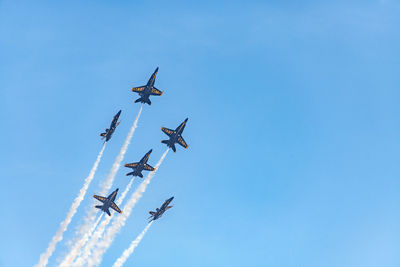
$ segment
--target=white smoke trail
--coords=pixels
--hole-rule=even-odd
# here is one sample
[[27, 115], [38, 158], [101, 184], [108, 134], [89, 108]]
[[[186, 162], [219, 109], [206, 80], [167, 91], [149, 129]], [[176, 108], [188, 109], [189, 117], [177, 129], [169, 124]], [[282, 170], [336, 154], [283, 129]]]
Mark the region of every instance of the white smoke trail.
[[94, 177], [94, 175], [97, 169], [101, 159], [107, 143], [104, 143], [91, 170], [89, 174], [85, 180], [83, 186], [80, 190], [78, 195], [75, 199], [68, 212], [66, 218], [62, 221], [58, 230], [51, 240], [47, 249], [44, 253], [41, 254], [39, 261], [35, 266], [38, 267], [42, 267], [47, 265], [49, 259], [53, 253], [56, 247], [57, 243], [63, 239], [63, 234], [67, 229], [72, 219], [84, 197], [89, 186]]
[[169, 149], [167, 149], [162, 156], [158, 162], [155, 167], [155, 171], [149, 173], [145, 180], [143, 181], [124, 207], [123, 209], [123, 213], [114, 220], [112, 224], [105, 233], [103, 238], [97, 245], [88, 259], [87, 266], [97, 266], [101, 263], [103, 255], [112, 243], [116, 235], [121, 229], [125, 224], [133, 208], [137, 202], [141, 197], [145, 191], [148, 185], [156, 173], [158, 169], [168, 153]]
[[137, 127], [138, 121], [142, 112], [143, 104], [140, 107], [139, 111], [132, 126], [118, 155], [114, 162], [109, 174], [103, 184], [100, 193], [100, 195], [105, 195], [110, 189], [113, 183], [115, 176], [119, 169], [122, 161], [128, 148], [134, 132]]
[[[110, 172], [101, 186], [99, 195], [104, 196], [110, 189], [113, 183], [116, 174], [119, 169], [134, 133], [134, 132], [137, 127], [138, 121], [142, 112], [143, 104], [142, 104], [130, 130], [121, 148], [119, 153], [116, 158]], [[75, 241], [74, 244], [80, 244], [85, 235], [93, 224], [96, 216], [97, 210], [93, 209], [90, 209], [85, 216], [83, 224], [81, 225], [76, 233]], [[75, 245], [69, 253], [70, 255], [72, 250], [74, 250], [77, 245]], [[106, 221], [110, 218], [108, 218], [104, 221]]]
[[[82, 240], [82, 245], [76, 250], [75, 255], [71, 256], [72, 259], [68, 262], [70, 264], [65, 266], [70, 266], [73, 262], [73, 261], [79, 254], [81, 251], [82, 256], [79, 257], [74, 264], [74, 265], [78, 266], [84, 263], [86, 259], [90, 254], [91, 249], [95, 246], [97, 242], [105, 231], [105, 229], [110, 222], [112, 217], [108, 216], [100, 225], [96, 231], [93, 235], [94, 236], [90, 239]], [[132, 178], [124, 191], [121, 195], [116, 202], [117, 206], [119, 206], [123, 201], [130, 189], [132, 185], [134, 178]], [[82, 246], [89, 240], [89, 242], [86, 246], [82, 252], [81, 250]]]
[[134, 250], [138, 245], [152, 224], [153, 222], [152, 220], [145, 228], [137, 238], [131, 242], [130, 246], [126, 249], [125, 249], [123, 253], [115, 262], [112, 267], [122, 267], [122, 266], [134, 251]]
[[85, 244], [89, 239], [93, 233], [100, 221], [104, 214], [103, 212], [102, 212], [89, 232], [85, 234], [83, 238], [77, 242], [76, 242], [74, 246], [69, 253], [64, 259], [59, 266], [62, 267], [66, 267], [70, 266], [77, 255], [79, 254], [80, 250]]

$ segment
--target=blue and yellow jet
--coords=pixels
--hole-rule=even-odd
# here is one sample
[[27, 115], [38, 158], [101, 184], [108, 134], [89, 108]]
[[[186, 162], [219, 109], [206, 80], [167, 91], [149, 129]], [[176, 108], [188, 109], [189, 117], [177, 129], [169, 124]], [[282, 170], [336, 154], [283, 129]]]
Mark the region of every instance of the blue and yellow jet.
[[94, 207], [100, 209], [106, 213], [110, 216], [111, 216], [111, 214], [109, 210], [109, 208], [111, 208], [120, 213], [122, 213], [122, 212], [119, 208], [114, 202], [118, 191], [119, 190], [118, 187], [115, 191], [110, 194], [107, 198], [105, 197], [99, 196], [97, 195], [93, 195], [93, 197], [103, 203], [103, 205], [97, 205]]
[[185, 141], [181, 135], [185, 127], [188, 120], [188, 118], [187, 118], [174, 130], [173, 130], [163, 127], [161, 129], [165, 134], [169, 136], [169, 140], [162, 140], [161, 142], [165, 144], [172, 149], [175, 153], [176, 151], [175, 143], [177, 143], [184, 147], [184, 148], [188, 148], [188, 146]]
[[150, 78], [147, 84], [143, 86], [137, 87], [133, 87], [131, 92], [135, 92], [139, 94], [140, 98], [137, 99], [133, 102], [138, 103], [136, 102], [146, 103], [150, 105], [152, 104], [149, 98], [151, 94], [152, 95], [160, 96], [164, 93], [155, 87], [154, 86], [155, 80], [158, 70], [158, 66]]
[[109, 129], [107, 128], [106, 127], [105, 132], [100, 134], [102, 141], [105, 137], [106, 138], [105, 142], [109, 141], [113, 134], [116, 128], [120, 123], [121, 122], [118, 122], [119, 117], [121, 113], [121, 110], [114, 116]]
[[152, 151], [152, 148], [150, 151], [146, 153], [140, 161], [135, 163], [130, 163], [123, 165], [126, 167], [131, 168], [134, 170], [131, 172], [126, 174], [127, 176], [131, 175], [136, 176], [143, 178], [143, 176], [141, 172], [144, 170], [150, 171], [154, 171], [156, 169], [146, 163], [147, 162]]
[[147, 219], [150, 219], [149, 223], [150, 222], [159, 218], [163, 215], [165, 211], [173, 207], [174, 206], [169, 206], [170, 202], [175, 198], [173, 197], [171, 197], [164, 202], [160, 208], [157, 208], [155, 212], [154, 211], [150, 211], [149, 213], [151, 216]]

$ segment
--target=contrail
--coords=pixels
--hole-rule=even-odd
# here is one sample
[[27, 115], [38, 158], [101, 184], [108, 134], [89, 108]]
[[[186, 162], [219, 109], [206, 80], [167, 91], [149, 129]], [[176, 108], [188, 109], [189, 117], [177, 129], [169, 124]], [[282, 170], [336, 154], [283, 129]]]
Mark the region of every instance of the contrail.
[[[109, 216], [104, 220], [103, 220], [91, 239], [87, 238], [86, 240], [82, 239], [80, 243], [80, 247], [76, 249], [76, 254], [71, 256], [68, 266], [72, 264], [74, 259], [78, 256], [81, 251], [80, 251], [84, 244], [89, 240], [89, 242], [86, 246], [81, 254], [83, 255], [79, 257], [74, 264], [78, 266], [84, 263], [86, 259], [90, 254], [90, 251], [97, 242], [98, 240], [102, 235], [106, 227], [109, 223], [111, 221], [111, 217]], [[132, 185], [134, 178], [132, 178], [128, 185], [116, 202], [117, 206], [119, 206], [123, 201], [130, 189]]]
[[89, 174], [85, 180], [83, 186], [80, 190], [78, 195], [75, 199], [67, 214], [66, 218], [62, 221], [58, 230], [51, 240], [47, 249], [44, 253], [41, 254], [39, 261], [35, 266], [38, 267], [42, 267], [47, 265], [49, 259], [53, 253], [56, 247], [57, 243], [63, 239], [63, 234], [67, 229], [72, 219], [84, 197], [97, 169], [101, 159], [107, 143], [104, 143], [91, 170]]
[[158, 169], [168, 153], [169, 149], [167, 149], [157, 163], [155, 167], [155, 171], [149, 173], [145, 180], [143, 181], [124, 207], [123, 209], [123, 213], [114, 220], [112, 224], [107, 230], [104, 235], [103, 239], [99, 242], [98, 242], [92, 254], [94, 255], [89, 255], [88, 262], [87, 266], [98, 266], [101, 262], [103, 255], [109, 247], [113, 241], [116, 235], [121, 229], [125, 225], [126, 221], [130, 214], [133, 208], [137, 202], [141, 197], [145, 191], [148, 185], [156, 173]]
[[133, 252], [134, 252], [134, 250], [138, 245], [152, 224], [153, 222], [152, 220], [145, 228], [135, 240], [133, 240], [128, 248], [124, 250], [123, 254], [116, 260], [112, 267], [122, 267], [122, 266]]
[[[110, 189], [113, 183], [115, 176], [119, 169], [122, 161], [127, 150], [136, 128], [143, 108], [143, 104], [142, 104], [130, 130], [121, 148], [119, 153], [116, 158], [112, 167], [105, 181], [101, 184], [100, 195], [105, 195]], [[80, 240], [84, 239], [85, 234], [89, 231], [90, 228], [93, 224], [96, 217], [97, 210], [93, 209], [90, 209], [85, 216], [83, 224], [80, 226], [76, 234], [77, 238], [75, 238], [76, 240], [75, 244], [81, 244]], [[70, 251], [69, 255], [72, 252]]]
[[86, 233], [82, 239], [75, 243], [74, 247], [71, 250], [68, 255], [64, 258], [63, 262], [58, 266], [62, 267], [66, 267], [70, 266], [77, 255], [79, 254], [80, 250], [89, 239], [93, 233], [100, 221], [104, 214], [103, 211], [98, 218], [93, 226], [88, 233]]
[[100, 195], [105, 195], [110, 189], [113, 183], [116, 174], [120, 167], [122, 161], [128, 148], [134, 132], [137, 127], [137, 124], [141, 114], [143, 106], [143, 103], [140, 107], [139, 111], [132, 126], [118, 155], [114, 162], [109, 174], [103, 184], [100, 193]]

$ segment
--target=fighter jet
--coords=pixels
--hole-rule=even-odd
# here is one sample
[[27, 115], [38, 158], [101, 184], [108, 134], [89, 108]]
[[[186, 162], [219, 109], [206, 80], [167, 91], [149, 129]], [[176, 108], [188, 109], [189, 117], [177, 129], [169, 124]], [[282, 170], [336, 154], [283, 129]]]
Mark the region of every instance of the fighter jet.
[[162, 140], [161, 143], [163, 143], [167, 145], [168, 147], [172, 148], [173, 151], [176, 152], [175, 143], [177, 143], [184, 147], [184, 148], [188, 148], [188, 146], [185, 141], [181, 135], [183, 131], [188, 120], [188, 118], [186, 118], [184, 122], [179, 125], [175, 130], [173, 130], [163, 127], [161, 129], [165, 134], [169, 136], [169, 140]]
[[171, 197], [164, 202], [160, 208], [156, 208], [156, 211], [150, 211], [149, 213], [151, 216], [147, 219], [150, 219], [149, 223], [150, 222], [159, 218], [163, 215], [165, 211], [173, 207], [174, 206], [168, 206], [170, 203], [174, 198], [175, 197]]
[[103, 137], [101, 139], [102, 141], [105, 137], [106, 138], [105, 142], [109, 141], [113, 134], [116, 128], [120, 123], [121, 122], [118, 122], [119, 117], [121, 113], [121, 109], [114, 117], [111, 123], [110, 128], [111, 129], [106, 128], [104, 133], [102, 133], [99, 135]]
[[97, 205], [94, 207], [100, 209], [105, 212], [110, 216], [111, 216], [111, 214], [109, 210], [109, 208], [111, 208], [120, 213], [122, 213], [122, 212], [114, 202], [115, 199], [118, 191], [119, 190], [118, 187], [115, 191], [110, 194], [107, 198], [105, 197], [100, 196], [96, 195], [93, 195], [93, 197], [103, 203], [103, 205]]
[[152, 95], [160, 96], [164, 93], [155, 87], [154, 86], [155, 80], [158, 70], [158, 66], [150, 78], [146, 85], [138, 87], [133, 87], [131, 92], [135, 92], [139, 94], [140, 98], [134, 101], [135, 103], [139, 102], [144, 103], [146, 103], [150, 105], [152, 104], [149, 98], [151, 94]]
[[156, 169], [146, 163], [147, 162], [152, 151], [152, 149], [148, 152], [147, 152], [139, 162], [126, 164], [123, 166], [130, 168], [134, 169], [133, 170], [132, 172], [126, 174], [127, 176], [131, 175], [136, 176], [143, 178], [143, 176], [141, 172], [144, 170], [150, 171], [154, 171]]

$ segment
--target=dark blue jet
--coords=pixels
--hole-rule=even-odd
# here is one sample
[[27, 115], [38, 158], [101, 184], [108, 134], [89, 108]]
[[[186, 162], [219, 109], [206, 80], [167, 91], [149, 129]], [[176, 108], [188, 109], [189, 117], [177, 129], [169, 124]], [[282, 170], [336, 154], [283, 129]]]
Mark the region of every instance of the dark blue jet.
[[184, 147], [184, 148], [188, 148], [188, 146], [185, 141], [181, 135], [183, 131], [188, 120], [188, 118], [186, 118], [184, 122], [179, 125], [175, 130], [173, 130], [163, 127], [161, 129], [165, 134], [169, 136], [169, 140], [162, 140], [161, 142], [165, 144], [169, 147], [172, 148], [173, 151], [176, 152], [175, 143], [177, 143]]
[[102, 141], [105, 137], [106, 138], [105, 142], [109, 141], [113, 134], [116, 128], [120, 123], [121, 122], [118, 122], [119, 117], [121, 113], [121, 109], [114, 117], [112, 121], [109, 129], [107, 128], [106, 127], [105, 132], [100, 134]]
[[143, 176], [141, 172], [144, 170], [150, 171], [154, 171], [155, 169], [151, 166], [147, 164], [147, 162], [152, 151], [152, 149], [148, 152], [147, 152], [139, 162], [126, 164], [123, 166], [130, 168], [134, 169], [133, 170], [132, 172], [126, 174], [127, 176], [131, 175], [136, 176], [143, 178]]
[[175, 197], [171, 197], [164, 202], [160, 208], [157, 208], [155, 212], [151, 211], [149, 213], [151, 216], [147, 219], [150, 219], [149, 223], [150, 222], [159, 218], [163, 215], [165, 211], [173, 207], [174, 206], [168, 206], [170, 203], [174, 198]]
[[93, 197], [103, 203], [103, 205], [96, 205], [95, 207], [105, 212], [110, 216], [111, 216], [111, 214], [109, 210], [109, 208], [111, 208], [120, 213], [122, 213], [122, 212], [114, 202], [118, 191], [119, 190], [118, 187], [115, 191], [110, 194], [107, 198], [105, 197], [100, 196], [96, 195], [93, 195]]
[[155, 80], [158, 70], [158, 66], [150, 78], [147, 84], [143, 86], [137, 87], [133, 87], [131, 92], [135, 92], [139, 94], [140, 98], [134, 101], [135, 103], [139, 102], [144, 103], [146, 103], [150, 105], [152, 104], [149, 98], [151, 94], [152, 95], [160, 96], [164, 93], [163, 92], [154, 87]]

